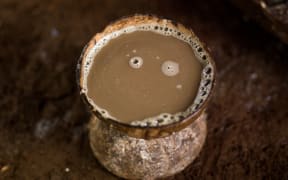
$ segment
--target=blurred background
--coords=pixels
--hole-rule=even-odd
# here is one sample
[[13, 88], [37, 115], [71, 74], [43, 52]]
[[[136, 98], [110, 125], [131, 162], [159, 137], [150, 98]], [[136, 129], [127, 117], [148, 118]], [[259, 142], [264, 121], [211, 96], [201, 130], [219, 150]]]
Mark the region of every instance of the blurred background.
[[0, 179], [50, 179], [54, 180], [71, 179], [119, 179], [105, 170], [97, 161], [90, 150], [87, 133], [87, 123], [89, 119], [89, 113], [80, 99], [75, 76], [76, 63], [84, 46], [95, 33], [101, 31], [107, 24], [124, 16], [136, 14], [153, 14], [180, 22], [192, 28], [201, 40], [205, 42], [215, 60], [218, 72], [216, 89], [208, 110], [208, 133], [207, 140], [198, 158], [182, 172], [168, 179], [175, 180], [196, 179], [288, 179], [288, 50], [286, 37], [288, 20], [287, 1], [279, 0], [247, 0], [243, 1], [215, 0], [202, 1], [198, 0], [153, 0], [124, 0], [52, 0], [48, 1], [30, 0], [0, 0]]

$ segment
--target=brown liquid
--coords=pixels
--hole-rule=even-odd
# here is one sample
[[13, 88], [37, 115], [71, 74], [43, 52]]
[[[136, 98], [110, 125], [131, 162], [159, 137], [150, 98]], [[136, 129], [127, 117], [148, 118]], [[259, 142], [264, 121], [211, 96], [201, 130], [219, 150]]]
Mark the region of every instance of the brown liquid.
[[[136, 120], [141, 120], [150, 117], [156, 116], [162, 113], [175, 113], [186, 110], [187, 107], [192, 104], [197, 92], [201, 76], [201, 72], [202, 68], [200, 63], [196, 58], [189, 44], [170, 36], [166, 36], [147, 31], [139, 31], [122, 35], [112, 40], [97, 53], [89, 73], [87, 81], [88, 95], [98, 106], [106, 110], [114, 117], [123, 122], [130, 122]], [[166, 76], [161, 69], [163, 62], [172, 61], [178, 63], [179, 67], [179, 73], [173, 76]], [[140, 57], [144, 60], [141, 68], [132, 68], [129, 64], [131, 57]]]

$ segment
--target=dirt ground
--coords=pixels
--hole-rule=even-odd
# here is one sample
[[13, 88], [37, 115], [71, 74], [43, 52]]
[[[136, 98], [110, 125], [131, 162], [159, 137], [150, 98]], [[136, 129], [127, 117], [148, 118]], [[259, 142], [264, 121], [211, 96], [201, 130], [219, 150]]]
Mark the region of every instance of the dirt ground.
[[208, 110], [208, 137], [200, 156], [187, 168], [182, 172], [168, 179], [172, 180], [193, 179], [288, 179], [288, 47], [248, 19], [243, 17], [240, 11], [228, 2], [216, 0], [204, 1], [160, 1], [138, 0], [114, 1], [84, 0], [80, 1], [62, 0], [39, 1], [35, 0], [0, 0], [0, 165], [0, 179], [42, 180], [62, 180], [118, 179], [103, 168], [93, 156], [88, 143], [86, 124], [89, 118], [89, 113], [80, 99], [75, 80], [76, 63], [85, 44], [95, 33], [100, 31], [110, 22], [123, 16], [138, 13], [150, 13], [176, 20], [194, 29], [196, 33], [208, 46], [216, 62], [218, 72], [216, 89]]

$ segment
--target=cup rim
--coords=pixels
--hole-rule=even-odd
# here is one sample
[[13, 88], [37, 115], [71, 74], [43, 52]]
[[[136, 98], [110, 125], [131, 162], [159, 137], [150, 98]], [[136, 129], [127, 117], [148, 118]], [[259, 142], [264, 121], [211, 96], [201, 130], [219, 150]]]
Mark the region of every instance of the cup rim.
[[[187, 28], [181, 24], [171, 20], [159, 18], [154, 15], [132, 15], [134, 16], [125, 17], [112, 23], [105, 28], [102, 32], [96, 34], [88, 43], [84, 48], [78, 61], [76, 71], [76, 79], [80, 94], [81, 97], [92, 113], [94, 115], [100, 120], [109, 124], [114, 125], [120, 130], [131, 136], [147, 139], [157, 137], [164, 137], [176, 131], [178, 131], [186, 127], [197, 119], [202, 114], [206, 107], [210, 99], [214, 89], [216, 80], [216, 69], [214, 60], [212, 59], [209, 51], [204, 43], [202, 43], [191, 29]], [[203, 58], [204, 63], [207, 63], [205, 67], [203, 67], [202, 71], [201, 78], [196, 98], [198, 96], [201, 88], [204, 81], [203, 82], [205, 68], [208, 67], [210, 68], [211, 77], [204, 80], [207, 80], [206, 83], [209, 81], [207, 93], [205, 97], [201, 99], [202, 102], [198, 103], [196, 109], [184, 117], [184, 116], [177, 121], [169, 123], [163, 125], [151, 126], [148, 124], [145, 126], [138, 124], [134, 125], [122, 122], [112, 118], [104, 117], [93, 105], [89, 100], [87, 93], [84, 86], [84, 69], [87, 57], [92, 48], [104, 37], [108, 34], [129, 27], [137, 25], [143, 25], [157, 22], [155, 23], [160, 26], [164, 25], [168, 27], [174, 28], [184, 33], [193, 39], [192, 43], [193, 42], [197, 44], [198, 48], [194, 49], [194, 55], [198, 49], [202, 49], [202, 56], [197, 58]], [[192, 105], [195, 105], [195, 98]]]

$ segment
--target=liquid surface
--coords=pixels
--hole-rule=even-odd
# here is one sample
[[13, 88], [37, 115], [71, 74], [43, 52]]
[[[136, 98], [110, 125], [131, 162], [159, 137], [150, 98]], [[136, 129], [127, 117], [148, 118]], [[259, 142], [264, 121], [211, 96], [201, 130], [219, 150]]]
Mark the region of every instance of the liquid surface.
[[166, 36], [148, 31], [138, 31], [131, 33], [122, 35], [112, 40], [97, 53], [91, 68], [89, 72], [87, 81], [88, 95], [98, 106], [108, 111], [110, 115], [114, 116], [117, 120], [128, 123], [134, 121], [156, 116], [162, 113], [175, 113], [186, 110], [187, 107], [192, 104], [198, 90], [200, 81], [202, 68], [200, 63], [196, 58], [190, 45], [176, 38], [170, 36]]

